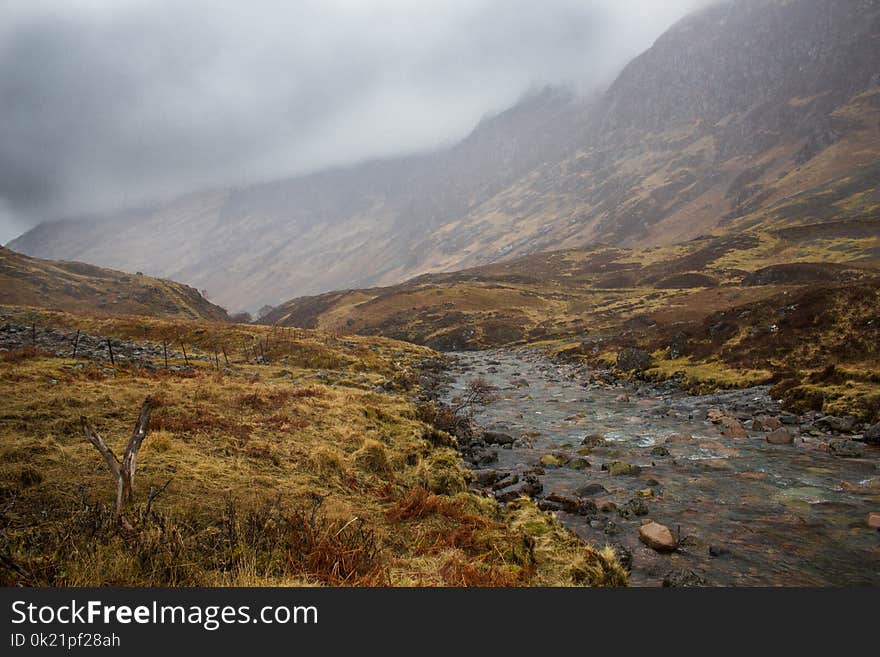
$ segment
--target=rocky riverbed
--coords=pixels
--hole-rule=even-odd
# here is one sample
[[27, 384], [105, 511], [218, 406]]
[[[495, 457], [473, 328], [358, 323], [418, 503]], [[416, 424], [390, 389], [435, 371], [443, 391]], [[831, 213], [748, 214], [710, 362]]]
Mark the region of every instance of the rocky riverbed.
[[797, 416], [784, 412], [763, 387], [699, 396], [689, 396], [672, 385], [650, 385], [616, 381], [581, 366], [551, 363], [538, 352], [495, 351], [456, 353], [452, 382], [442, 394], [447, 401], [463, 396], [472, 380], [481, 377], [495, 388], [489, 403], [475, 409], [476, 437], [462, 446], [466, 458], [474, 467], [474, 486], [505, 501], [527, 493], [589, 542], [614, 545], [623, 559], [632, 563], [631, 583], [636, 586], [683, 585], [771, 586], [880, 585], [880, 534], [876, 527], [880, 505], [880, 448], [872, 444], [873, 432], [852, 418]]

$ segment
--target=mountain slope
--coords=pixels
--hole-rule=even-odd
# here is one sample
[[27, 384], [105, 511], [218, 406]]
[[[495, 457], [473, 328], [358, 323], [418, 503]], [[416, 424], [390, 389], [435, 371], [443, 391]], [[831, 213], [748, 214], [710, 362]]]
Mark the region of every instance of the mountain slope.
[[[341, 288], [392, 284], [422, 273], [476, 266], [546, 250], [577, 248], [602, 242], [618, 246], [673, 244], [715, 231], [739, 230], [746, 215], [755, 227], [764, 221], [817, 223], [830, 219], [823, 212], [829, 192], [846, 186], [849, 202], [836, 204], [851, 219], [873, 216], [879, 204], [875, 164], [880, 158], [880, 1], [840, 2], [834, 0], [735, 0], [715, 5], [681, 21], [630, 64], [602, 97], [587, 102], [550, 89], [482, 124], [459, 145], [438, 153], [382, 161], [249, 188], [192, 195], [165, 205], [108, 220], [83, 220], [41, 225], [11, 244], [21, 251], [38, 256], [76, 258], [111, 266], [126, 266], [186, 281], [208, 290], [226, 306], [253, 308], [287, 298]], [[779, 212], [797, 197], [796, 212]], [[119, 244], [138, 244], [135, 254]]]
[[[245, 188], [194, 194], [157, 207], [111, 217], [42, 224], [11, 243], [11, 247], [34, 256], [78, 258], [108, 266], [124, 266], [189, 282], [207, 290], [228, 307], [255, 309], [267, 302], [274, 304], [296, 293], [320, 292], [332, 288], [400, 279], [422, 268], [421, 257], [411, 249], [422, 237], [501, 189], [544, 160], [554, 160], [570, 147], [568, 131], [577, 118], [581, 104], [566, 92], [549, 89], [531, 97], [518, 106], [480, 124], [465, 141], [443, 152], [368, 163]], [[137, 250], [125, 248], [128, 243], [141, 245]]]
[[106, 269], [78, 262], [51, 261], [27, 257], [0, 246], [0, 304], [38, 307], [96, 314], [120, 315], [127, 314], [174, 318], [217, 320], [229, 319], [224, 309], [209, 302], [196, 290], [180, 283]]

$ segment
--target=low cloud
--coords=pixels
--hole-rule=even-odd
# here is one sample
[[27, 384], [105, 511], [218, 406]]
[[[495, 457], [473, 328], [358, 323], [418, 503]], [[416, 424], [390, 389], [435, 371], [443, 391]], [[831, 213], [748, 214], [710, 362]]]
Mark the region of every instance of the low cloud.
[[607, 80], [673, 22], [705, 1], [603, 0], [453, 0], [438, 2], [327, 0], [251, 0], [247, 3], [221, 3], [199, 0], [6, 0], [0, 7], [0, 242], [5, 242], [42, 220], [113, 210], [204, 187], [246, 183], [287, 176], [364, 159], [433, 148], [463, 137], [483, 115], [501, 110], [538, 85], [566, 83], [588, 89]]

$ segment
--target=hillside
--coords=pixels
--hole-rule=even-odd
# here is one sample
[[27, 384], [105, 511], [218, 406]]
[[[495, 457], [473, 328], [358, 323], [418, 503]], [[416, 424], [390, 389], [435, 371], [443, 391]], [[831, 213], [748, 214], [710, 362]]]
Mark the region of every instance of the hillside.
[[78, 262], [52, 261], [28, 257], [0, 246], [0, 304], [47, 308], [99, 315], [142, 315], [158, 317], [227, 320], [227, 315], [224, 309], [206, 300], [197, 290], [177, 282], [106, 269]]
[[440, 152], [375, 162], [252, 187], [195, 194], [162, 205], [108, 218], [90, 218], [43, 224], [11, 243], [14, 248], [39, 257], [74, 258], [107, 266], [133, 268], [207, 288], [220, 303], [236, 310], [334, 289], [394, 284], [422, 273], [463, 269], [548, 250], [580, 248], [601, 242], [622, 248], [673, 244], [721, 230], [752, 228], [773, 228], [845, 218], [860, 221], [875, 215], [878, 204], [876, 165], [880, 151], [880, 46], [880, 2], [841, 3], [834, 0], [734, 0], [713, 6], [681, 21], [627, 67], [605, 93], [585, 101], [560, 90], [546, 90], [480, 125], [458, 145]]
[[[835, 375], [835, 390], [826, 385], [806, 403], [820, 406], [846, 397], [852, 411], [869, 416], [880, 412], [880, 387], [874, 374], [880, 366], [880, 218], [861, 221], [846, 220], [784, 229], [704, 237], [674, 246], [627, 249], [604, 246], [540, 254], [454, 273], [426, 275], [396, 286], [339, 292], [291, 300], [261, 320], [283, 326], [301, 326], [392, 337], [451, 351], [511, 345], [541, 344], [559, 353], [604, 366], [613, 365], [620, 349], [640, 348], [656, 356], [646, 375], [661, 378], [676, 376], [696, 390], [734, 387], [786, 380], [791, 399], [808, 392], [800, 387], [830, 367], [850, 373]], [[676, 355], [668, 349], [675, 341], [681, 344]]]

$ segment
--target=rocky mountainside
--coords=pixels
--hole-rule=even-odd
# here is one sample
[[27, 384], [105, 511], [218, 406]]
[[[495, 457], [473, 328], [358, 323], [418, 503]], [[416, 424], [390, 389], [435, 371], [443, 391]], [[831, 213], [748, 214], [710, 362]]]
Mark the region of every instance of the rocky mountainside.
[[334, 289], [393, 284], [422, 273], [462, 269], [547, 250], [577, 248], [600, 242], [628, 247], [671, 244], [715, 232], [865, 220], [877, 212], [878, 190], [876, 165], [880, 151], [880, 12], [879, 0], [728, 0], [685, 18], [630, 64], [602, 96], [588, 101], [557, 90], [545, 90], [497, 117], [484, 121], [462, 143], [441, 152], [369, 163], [254, 187], [194, 194], [163, 205], [117, 217], [42, 224], [12, 243], [13, 248], [40, 257], [75, 258], [107, 266], [135, 268], [205, 288], [224, 305], [237, 310]]
[[140, 315], [183, 319], [228, 320], [224, 309], [206, 300], [197, 290], [177, 282], [111, 270], [79, 262], [51, 261], [28, 257], [0, 246], [0, 305], [27, 306], [102, 315]]

